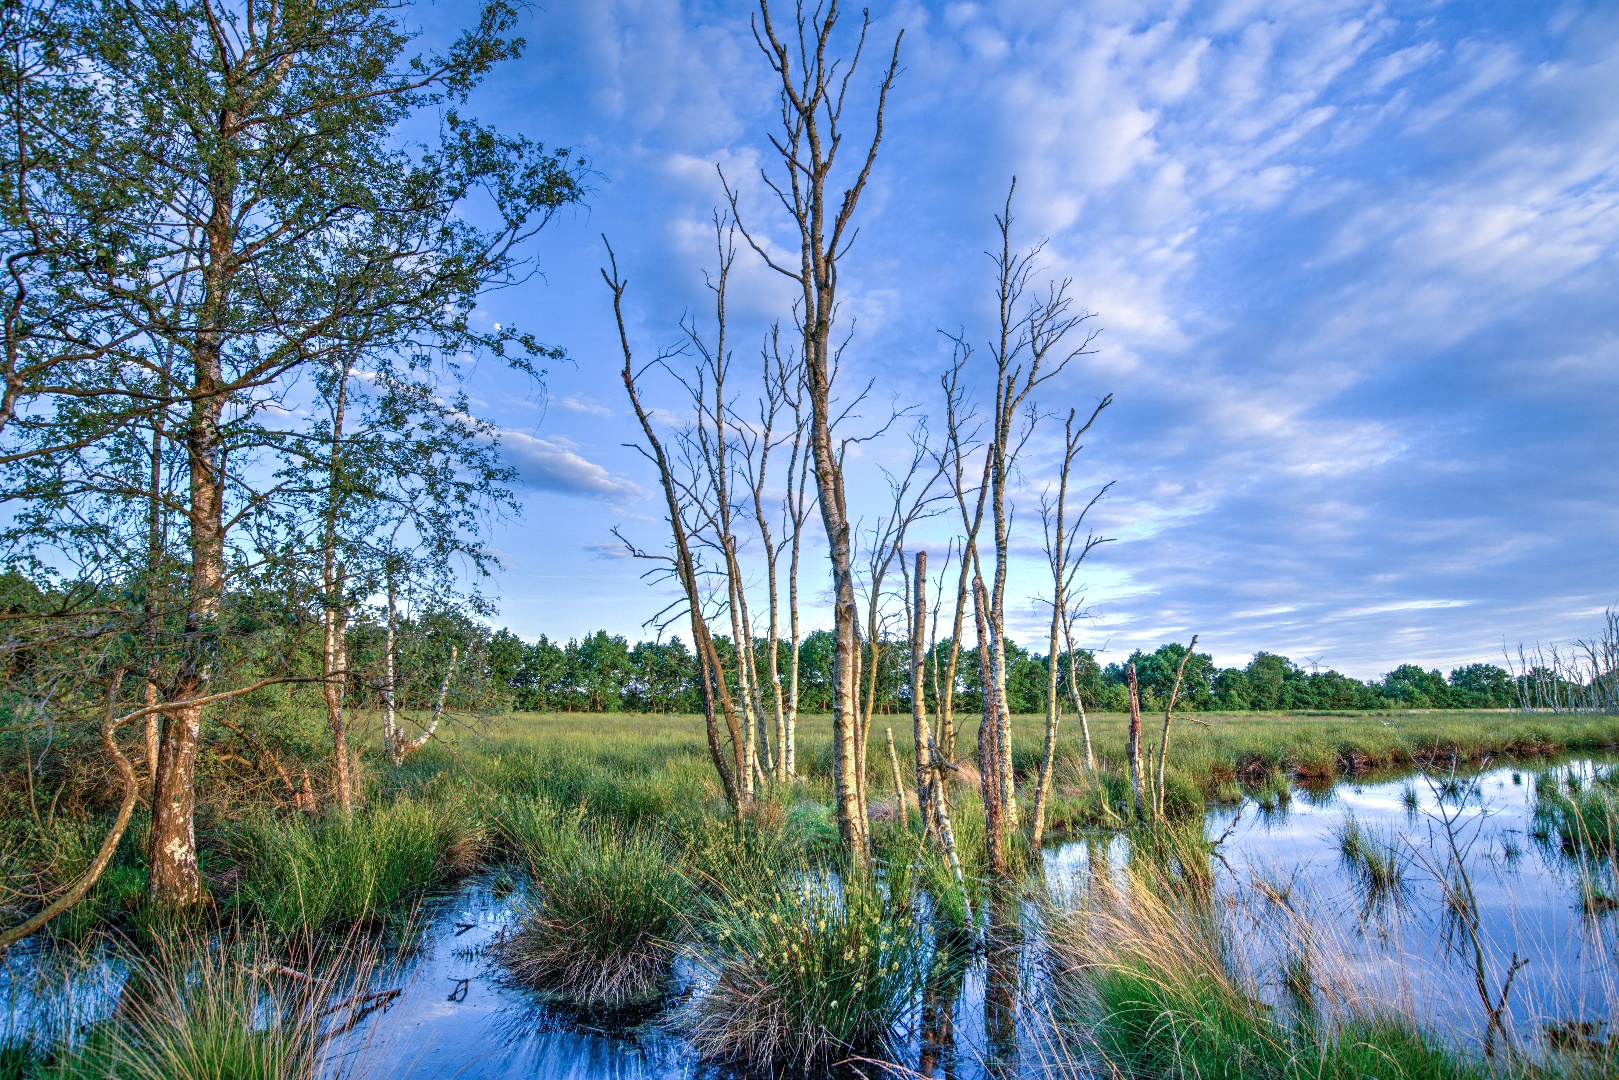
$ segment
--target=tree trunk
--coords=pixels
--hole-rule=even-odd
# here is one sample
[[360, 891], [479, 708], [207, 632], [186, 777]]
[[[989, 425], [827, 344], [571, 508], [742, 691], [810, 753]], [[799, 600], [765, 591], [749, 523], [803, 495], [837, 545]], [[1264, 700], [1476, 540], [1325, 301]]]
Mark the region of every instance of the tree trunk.
[[898, 758], [891, 727], [886, 727], [885, 731], [893, 778], [896, 803], [896, 815], [902, 828], [908, 827], [908, 808]]
[[199, 393], [194, 401], [187, 439], [190, 479], [189, 529], [192, 564], [186, 628], [190, 652], [176, 681], [175, 705], [165, 712], [160, 741], [157, 783], [154, 794], [149, 854], [149, 893], [154, 905], [166, 909], [187, 908], [202, 902], [204, 891], [197, 860], [194, 825], [195, 801], [195, 764], [198, 751], [203, 707], [185, 703], [199, 694], [210, 674], [205, 643], [215, 635], [224, 573], [223, 483], [219, 421], [224, 399], [218, 394], [219, 354], [216, 340], [198, 349], [196, 383]]
[[[1048, 648], [1048, 662], [1046, 727], [1041, 764], [1037, 783], [1033, 813], [1032, 847], [1038, 854], [1043, 839], [1046, 805], [1049, 797], [1060, 716], [1060, 701], [1058, 679], [1058, 639], [1061, 616], [1065, 599], [1062, 593], [1062, 581], [1059, 574], [1056, 581]], [[1061, 549], [1061, 533], [1059, 529], [1057, 548]]]
[[1135, 664], [1131, 663], [1126, 668], [1130, 710], [1127, 750], [1134, 805], [1134, 815], [1137, 820], [1143, 820], [1147, 809], [1144, 790], [1141, 742], [1141, 715]]
[[983, 706], [978, 737], [978, 751], [980, 767], [981, 794], [985, 813], [986, 855], [991, 872], [998, 877], [1004, 877], [1008, 871], [1004, 845], [1005, 831], [1001, 802], [1001, 782], [997, 766], [998, 754], [998, 706], [995, 680], [991, 662], [992, 648], [987, 616], [988, 598], [981, 579], [974, 579], [974, 603], [981, 678], [983, 685]]
[[930, 786], [931, 766], [929, 747], [933, 740], [927, 718], [925, 674], [926, 600], [926, 581], [927, 563], [925, 551], [918, 551], [915, 556], [913, 610], [911, 622], [911, 684], [913, 731], [913, 744], [915, 748], [916, 785], [919, 814], [925, 830], [932, 819], [930, 801], [933, 796]]

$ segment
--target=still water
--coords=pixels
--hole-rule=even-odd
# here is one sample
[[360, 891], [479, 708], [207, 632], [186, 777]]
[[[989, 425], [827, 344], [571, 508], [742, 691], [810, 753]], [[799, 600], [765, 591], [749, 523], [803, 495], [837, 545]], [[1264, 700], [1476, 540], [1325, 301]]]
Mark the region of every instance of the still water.
[[[1261, 997], [1280, 1001], [1284, 961], [1306, 950], [1319, 984], [1338, 987], [1352, 999], [1394, 1005], [1459, 1045], [1477, 1048], [1484, 1024], [1475, 978], [1475, 954], [1440, 881], [1456, 872], [1446, 820], [1476, 898], [1486, 978], [1497, 992], [1509, 968], [1520, 960], [1509, 1003], [1514, 1038], [1527, 1049], [1539, 1045], [1547, 1025], [1585, 1021], [1603, 1038], [1619, 1010], [1619, 912], [1589, 897], [1619, 893], [1610, 868], [1583, 866], [1533, 830], [1534, 777], [1545, 766], [1488, 768], [1446, 791], [1439, 781], [1404, 775], [1310, 789], [1294, 786], [1288, 798], [1266, 811], [1252, 800], [1209, 811], [1208, 835], [1223, 838], [1212, 865], [1238, 961]], [[335, 1072], [401, 1080], [565, 1080], [723, 1076], [693, 1060], [681, 1041], [679, 1007], [607, 1030], [560, 1014], [507, 978], [488, 947], [515, 923], [521, 894], [497, 895], [496, 875], [481, 875], [424, 908], [426, 930], [386, 975], [403, 992], [370, 1029], [349, 1037]], [[997, 936], [999, 948], [974, 951], [918, 1001], [899, 1063], [912, 1076], [1050, 1075], [1055, 1054], [1041, 999], [1043, 980], [1036, 908], [1026, 902], [999, 914], [1022, 931]], [[1047, 882], [1057, 891], [1082, 888], [1102, 873], [1121, 885], [1129, 848], [1125, 837], [1100, 834], [1061, 839], [1043, 853]], [[1397, 852], [1398, 882], [1380, 891], [1354, 872], [1341, 853], [1341, 830], [1352, 817], [1364, 835]], [[104, 965], [75, 984], [86, 1000], [109, 999], [119, 972]], [[13, 963], [0, 972], [0, 985], [17, 1003], [21, 973]], [[1584, 777], [1597, 765], [1583, 758], [1554, 766]], [[855, 1064], [864, 1076], [903, 1075], [876, 1064]]]

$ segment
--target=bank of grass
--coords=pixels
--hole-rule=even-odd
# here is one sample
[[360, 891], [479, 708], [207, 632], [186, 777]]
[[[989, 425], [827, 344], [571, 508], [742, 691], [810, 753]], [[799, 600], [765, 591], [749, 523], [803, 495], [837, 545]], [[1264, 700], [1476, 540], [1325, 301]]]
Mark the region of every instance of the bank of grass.
[[489, 830], [468, 800], [430, 800], [405, 797], [344, 816], [332, 814], [306, 821], [303, 815], [279, 816], [264, 813], [245, 820], [232, 827], [226, 838], [235, 862], [237, 882], [228, 902], [243, 915], [284, 935], [343, 931], [356, 925], [379, 924], [398, 929], [409, 921], [416, 902], [433, 889], [457, 880], [481, 866]]
[[927, 967], [927, 953], [910, 894], [804, 867], [794, 872], [780, 872], [769, 882], [722, 885], [703, 907], [700, 947], [690, 953], [705, 974], [708, 990], [694, 998], [686, 1010], [686, 1030], [699, 1056], [775, 1075], [785, 1072], [823, 1076], [831, 1063], [856, 1054], [883, 1056], [890, 1052], [888, 1041], [900, 1017], [908, 1010]]

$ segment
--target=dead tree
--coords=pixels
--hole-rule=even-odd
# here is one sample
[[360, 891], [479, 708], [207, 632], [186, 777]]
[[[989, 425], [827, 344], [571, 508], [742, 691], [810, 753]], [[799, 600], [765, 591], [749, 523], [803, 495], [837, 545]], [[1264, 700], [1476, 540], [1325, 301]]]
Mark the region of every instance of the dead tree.
[[1072, 626], [1072, 614], [1065, 610], [1060, 610], [1067, 663], [1069, 688], [1081, 732], [1085, 766], [1088, 771], [1095, 771], [1096, 761], [1086, 712], [1080, 687]]
[[1030, 395], [1041, 385], [1060, 374], [1071, 361], [1087, 352], [1098, 331], [1085, 326], [1093, 315], [1076, 309], [1068, 293], [1069, 279], [1049, 284], [1043, 293], [1024, 303], [1044, 242], [1038, 242], [1023, 252], [1014, 252], [1011, 242], [1014, 177], [1002, 213], [996, 217], [1000, 240], [999, 251], [992, 255], [997, 275], [998, 328], [988, 350], [995, 369], [994, 405], [988, 449], [989, 501], [993, 526], [995, 564], [988, 616], [1001, 711], [997, 719], [1001, 757], [994, 765], [1000, 773], [1007, 826], [1018, 828], [1018, 809], [1012, 760], [1010, 713], [1006, 710], [1005, 607], [1012, 519], [1008, 488], [1020, 456], [1040, 416]]
[[931, 784], [932, 766], [929, 747], [934, 742], [927, 716], [925, 666], [928, 611], [926, 597], [927, 575], [927, 557], [925, 551], [918, 551], [914, 557], [913, 591], [909, 622], [910, 656], [910, 679], [915, 761], [915, 777], [919, 815], [925, 832], [929, 831], [933, 820], [931, 800], [934, 796]]
[[974, 574], [978, 572], [977, 541], [981, 529], [988, 490], [990, 459], [986, 448], [981, 476], [976, 488], [968, 486], [967, 455], [975, 450], [971, 424], [974, 418], [961, 383], [961, 378], [972, 353], [971, 347], [957, 338], [951, 366], [940, 380], [944, 395], [947, 427], [944, 472], [947, 477], [960, 514], [962, 526], [962, 557], [956, 585], [954, 613], [950, 644], [940, 689], [939, 716], [941, 740], [949, 761], [954, 759], [955, 735], [953, 704], [964, 624]]
[[[621, 377], [647, 445], [634, 447], [657, 467], [671, 532], [671, 555], [657, 557], [626, 543], [633, 555], [665, 562], [681, 588], [688, 611], [703, 698], [706, 739], [712, 759], [733, 812], [739, 816], [747, 809], [742, 785], [749, 764], [744, 755], [744, 739], [702, 605], [699, 568], [693, 555], [686, 507], [690, 500], [688, 487], [681, 484], [640, 396], [637, 383], [641, 373], [635, 368], [623, 311], [623, 296], [628, 284], [621, 278], [609, 246], [610, 271], [604, 268], [601, 273], [613, 295], [614, 312], [624, 362]], [[728, 758], [721, 744], [719, 723], [723, 719], [730, 737], [731, 753]], [[660, 355], [653, 363], [660, 363], [668, 357]]]
[[[871, 722], [881, 693], [880, 674], [883, 648], [888, 635], [885, 583], [896, 559], [905, 575], [903, 552], [907, 532], [919, 520], [932, 514], [935, 501], [934, 487], [939, 476], [941, 456], [928, 449], [925, 424], [918, 424], [912, 435], [912, 454], [904, 474], [885, 473], [890, 488], [889, 513], [868, 533], [865, 677], [862, 682], [857, 737], [857, 765], [864, 775]], [[910, 591], [907, 587], [900, 595], [903, 606]]]
[[1154, 801], [1154, 815], [1162, 820], [1164, 813], [1165, 788], [1167, 752], [1174, 707], [1177, 701], [1187, 663], [1192, 656], [1199, 637], [1194, 634], [1186, 650], [1178, 664], [1172, 688], [1165, 707], [1163, 730], [1156, 769]]
[[[1104, 485], [1070, 523], [1067, 518], [1068, 491], [1074, 462], [1083, 446], [1082, 439], [1103, 409], [1111, 403], [1111, 395], [1103, 398], [1083, 424], [1079, 424], [1077, 410], [1071, 409], [1065, 425], [1065, 450], [1054, 504], [1047, 498], [1042, 501], [1041, 513], [1048, 566], [1052, 576], [1052, 608], [1048, 643], [1046, 732], [1035, 794], [1032, 845], [1038, 851], [1043, 837], [1046, 804], [1049, 797], [1061, 709], [1058, 662], [1059, 631], [1066, 623], [1076, 573], [1091, 550], [1108, 540], [1087, 532], [1080, 543], [1080, 529], [1090, 510], [1112, 485]], [[1088, 756], [1090, 744], [1088, 726], [1083, 734]], [[1079, 720], [1085, 724], [1083, 711]]]
[[693, 538], [714, 548], [724, 569], [726, 602], [736, 657], [737, 697], [741, 704], [744, 766], [742, 781], [744, 797], [753, 798], [757, 779], [764, 771], [760, 757], [768, 755], [768, 743], [762, 748], [763, 701], [757, 685], [757, 669], [747, 591], [740, 556], [742, 539], [736, 527], [733, 486], [737, 452], [734, 402], [726, 395], [731, 358], [728, 346], [727, 287], [736, 252], [725, 223], [717, 215], [714, 222], [718, 266], [708, 283], [714, 296], [716, 333], [711, 347], [692, 318], [683, 322], [687, 340], [699, 357], [694, 380], [678, 377], [692, 398], [696, 422], [678, 437], [690, 471], [700, 477], [701, 491], [690, 505], [702, 526], [693, 532]]
[[[811, 10], [798, 2], [785, 39], [779, 31], [768, 0], [761, 0], [754, 36], [777, 78], [781, 125], [771, 139], [784, 174], [778, 179], [763, 171], [763, 180], [792, 218], [798, 237], [798, 259], [783, 261], [763, 238], [743, 227], [750, 244], [769, 266], [795, 282], [802, 294], [798, 309], [805, 388], [811, 415], [810, 441], [822, 519], [828, 542], [834, 604], [833, 714], [834, 796], [839, 833], [854, 865], [863, 869], [869, 862], [869, 827], [862, 810], [865, 775], [858, 771], [858, 635], [851, 520], [847, 508], [843, 470], [834, 435], [833, 388], [835, 366], [832, 336], [837, 307], [837, 268], [854, 237], [853, 218], [881, 145], [886, 98], [898, 72], [899, 36], [878, 89], [874, 129], [857, 169], [839, 195], [828, 191], [846, 134], [842, 122], [848, 84], [858, 68], [870, 23], [867, 13], [846, 67], [833, 53], [833, 34], [841, 13], [836, 0]], [[726, 184], [733, 214], [741, 221], [738, 193]]]

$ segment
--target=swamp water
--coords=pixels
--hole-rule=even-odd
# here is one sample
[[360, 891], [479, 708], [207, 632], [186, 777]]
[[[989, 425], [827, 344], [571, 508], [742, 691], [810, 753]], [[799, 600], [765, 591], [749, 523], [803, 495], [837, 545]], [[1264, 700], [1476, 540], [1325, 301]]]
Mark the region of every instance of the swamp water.
[[[1207, 835], [1224, 838], [1210, 864], [1234, 959], [1261, 1000], [1284, 1001], [1287, 971], [1307, 962], [1312, 984], [1361, 1002], [1397, 1007], [1453, 1043], [1476, 1053], [1484, 1027], [1472, 940], [1448, 896], [1454, 894], [1458, 850], [1475, 900], [1486, 980], [1496, 994], [1514, 961], [1521, 961], [1507, 1005], [1517, 1045], [1537, 1055], [1550, 1027], [1605, 1039], [1619, 1013], [1619, 914], [1611, 862], [1585, 865], [1537, 827], [1533, 812], [1537, 774], [1588, 779], [1600, 765], [1583, 759], [1552, 766], [1494, 768], [1446, 782], [1413, 775], [1290, 790], [1288, 797], [1212, 809]], [[498, 876], [485, 874], [424, 906], [425, 931], [384, 977], [402, 992], [372, 1022], [343, 1038], [332, 1071], [377, 1078], [535, 1078], [541, 1080], [725, 1076], [695, 1061], [681, 1038], [680, 1007], [607, 1029], [557, 1011], [510, 980], [488, 949], [514, 923], [521, 894], [497, 895]], [[955, 948], [966, 960], [930, 978], [893, 1066], [854, 1063], [865, 1076], [1090, 1075], [1064, 1058], [1046, 1017], [1037, 907], [1026, 902], [1000, 908], [995, 921], [1017, 930], [988, 933], [989, 948]], [[1124, 836], [1097, 834], [1060, 839], [1043, 852], [1047, 884], [1054, 893], [1125, 883], [1130, 841]], [[109, 1011], [122, 976], [116, 965], [85, 964], [67, 981], [78, 1023]], [[14, 1026], [35, 1006], [27, 991], [49, 957], [21, 952], [0, 969], [0, 1001], [10, 1000]], [[1360, 848], [1385, 854], [1395, 869], [1378, 878], [1344, 855], [1349, 821]], [[698, 992], [690, 971], [681, 970], [686, 994]]]

